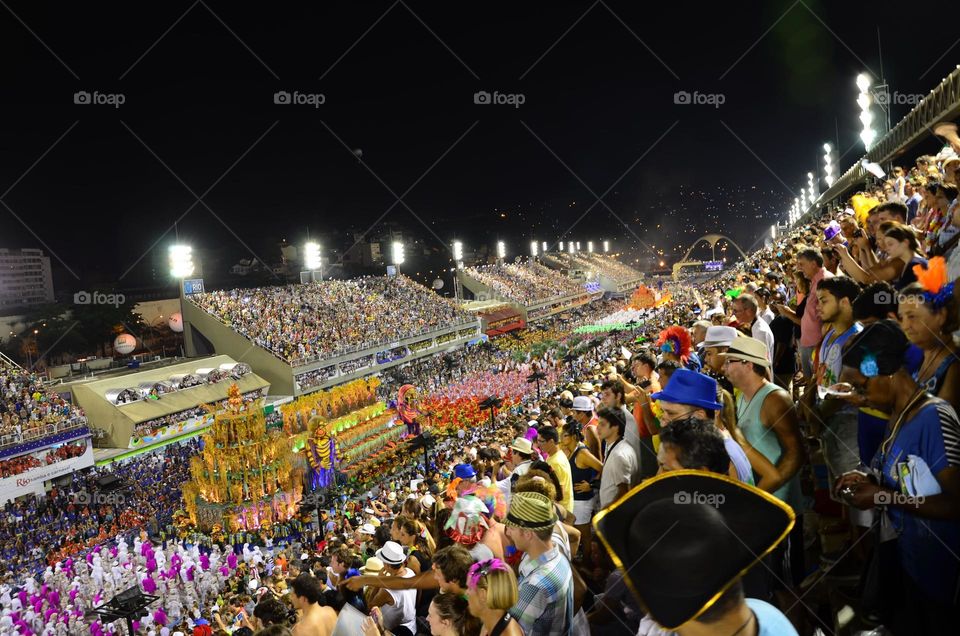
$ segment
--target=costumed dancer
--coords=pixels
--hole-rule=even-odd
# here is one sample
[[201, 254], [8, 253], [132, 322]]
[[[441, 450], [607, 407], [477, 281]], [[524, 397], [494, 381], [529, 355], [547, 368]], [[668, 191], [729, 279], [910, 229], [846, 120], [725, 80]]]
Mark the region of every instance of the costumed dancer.
[[401, 420], [406, 426], [408, 436], [416, 436], [421, 434], [421, 419], [428, 414], [421, 411], [417, 408], [418, 399], [417, 390], [413, 385], [405, 384], [398, 390], [397, 410]]

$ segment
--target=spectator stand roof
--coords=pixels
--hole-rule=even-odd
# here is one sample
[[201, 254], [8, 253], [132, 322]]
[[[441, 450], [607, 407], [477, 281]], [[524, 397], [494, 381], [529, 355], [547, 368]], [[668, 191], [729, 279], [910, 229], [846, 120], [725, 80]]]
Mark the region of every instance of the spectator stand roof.
[[236, 379], [229, 377], [213, 384], [203, 384], [162, 394], [159, 399], [142, 399], [117, 405], [110, 399], [125, 389], [138, 389], [164, 383], [170, 383], [170, 378], [190, 374], [196, 375], [199, 370], [228, 369], [237, 362], [228, 356], [222, 355], [192, 360], [154, 370], [143, 371], [71, 385], [75, 403], [84, 409], [91, 427], [102, 429], [107, 433], [107, 445], [116, 448], [128, 448], [136, 425], [225, 399], [230, 385], [236, 383], [243, 394], [261, 389], [269, 389], [270, 383], [252, 371]]

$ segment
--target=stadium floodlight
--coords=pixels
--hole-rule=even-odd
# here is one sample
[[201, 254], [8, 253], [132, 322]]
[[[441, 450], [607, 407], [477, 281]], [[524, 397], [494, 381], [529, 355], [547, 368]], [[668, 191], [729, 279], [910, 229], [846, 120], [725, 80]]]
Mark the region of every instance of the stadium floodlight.
[[559, 244], [559, 251], [562, 252], [564, 251], [564, 241], [560, 241]]
[[502, 259], [506, 259], [506, 252], [505, 243], [502, 241], [497, 241], [497, 252], [498, 258]]
[[865, 150], [870, 150], [876, 138], [877, 134], [871, 125], [873, 122], [873, 114], [870, 109], [873, 99], [870, 92], [872, 84], [872, 80], [869, 75], [862, 73], [856, 77], [856, 84], [859, 91], [857, 103], [861, 110], [859, 118], [863, 126], [860, 136], [865, 146]]
[[605, 241], [607, 240], [603, 241], [603, 249], [604, 253], [609, 253], [609, 241]]
[[537, 241], [532, 241], [530, 246], [531, 252], [531, 256], [533, 257], [537, 257], [538, 255], [538, 250], [539, 246]]
[[400, 241], [392, 241], [392, 261], [394, 265], [400, 265], [404, 264], [405, 260], [405, 249], [404, 244]]
[[454, 261], [459, 262], [463, 260], [463, 244], [460, 240], [453, 241], [453, 251]]
[[548, 243], [545, 241], [543, 241], [542, 244], [542, 252], [545, 253], [548, 251]]
[[568, 242], [568, 250], [569, 254], [574, 254], [575, 250], [576, 247], [574, 242]]
[[771, 238], [776, 239], [777, 235], [777, 228], [776, 224], [775, 224], [771, 226]]
[[312, 241], [305, 243], [304, 250], [304, 265], [307, 271], [312, 271], [319, 270], [321, 266], [321, 262], [320, 247], [318, 243]]
[[808, 198], [811, 206], [816, 202], [817, 196], [816, 180], [813, 172], [807, 172], [808, 182]]
[[194, 274], [194, 266], [192, 254], [192, 247], [187, 245], [176, 244], [169, 246], [168, 251], [171, 276], [178, 279], [186, 278]]
[[833, 161], [833, 149], [830, 143], [824, 143], [823, 147], [824, 149], [824, 180], [828, 187], [831, 187], [835, 179], [833, 175], [835, 168]]
[[594, 251], [593, 241], [588, 241], [587, 245], [588, 253], [591, 253], [591, 255]]

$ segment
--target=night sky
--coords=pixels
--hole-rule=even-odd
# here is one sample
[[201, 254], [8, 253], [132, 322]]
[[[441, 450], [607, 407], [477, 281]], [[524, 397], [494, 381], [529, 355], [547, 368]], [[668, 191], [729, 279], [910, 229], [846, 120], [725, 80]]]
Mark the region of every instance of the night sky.
[[[865, 69], [880, 76], [877, 27], [879, 23], [885, 78], [900, 93], [927, 93], [956, 64], [953, 36], [914, 19], [895, 19], [905, 5], [873, 2], [868, 11], [845, 3], [805, 2], [704, 3], [592, 2], [435, 3], [431, 2], [273, 3], [184, 2], [68, 5], [13, 1], [0, 8], [4, 65], [2, 142], [0, 146], [0, 247], [43, 247], [53, 255], [58, 289], [108, 282], [119, 287], [149, 285], [175, 235], [201, 249], [220, 250], [227, 264], [243, 256], [275, 261], [280, 238], [299, 246], [308, 235], [342, 251], [357, 231], [374, 233], [393, 222], [442, 250], [455, 235], [471, 246], [505, 240], [512, 255], [528, 252], [530, 240], [610, 240], [631, 259], [662, 250], [674, 258], [702, 233], [717, 230], [749, 247], [783, 214], [820, 160], [824, 140], [839, 146], [841, 172], [862, 154], [854, 77]], [[522, 95], [523, 105], [473, 103], [477, 91]], [[323, 105], [273, 103], [278, 91], [325, 96]], [[677, 91], [722, 95], [723, 105], [674, 103]], [[78, 90], [105, 97], [121, 93], [124, 104], [74, 104]], [[894, 123], [910, 109], [894, 106]]]

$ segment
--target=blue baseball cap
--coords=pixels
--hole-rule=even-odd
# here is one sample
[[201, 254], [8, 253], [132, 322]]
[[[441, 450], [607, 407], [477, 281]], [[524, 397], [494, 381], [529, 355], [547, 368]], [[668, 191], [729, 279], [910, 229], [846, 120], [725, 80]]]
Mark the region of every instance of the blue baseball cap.
[[471, 464], [459, 464], [455, 466], [454, 471], [456, 477], [464, 480], [476, 478], [476, 474], [474, 469]]
[[662, 391], [651, 394], [651, 399], [692, 406], [715, 411], [722, 409], [722, 405], [717, 402], [717, 382], [711, 377], [688, 369], [680, 368], [672, 374], [666, 388]]

